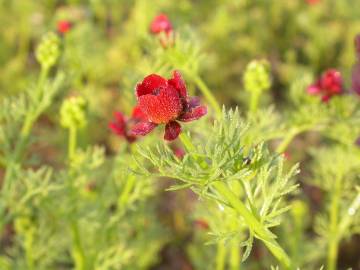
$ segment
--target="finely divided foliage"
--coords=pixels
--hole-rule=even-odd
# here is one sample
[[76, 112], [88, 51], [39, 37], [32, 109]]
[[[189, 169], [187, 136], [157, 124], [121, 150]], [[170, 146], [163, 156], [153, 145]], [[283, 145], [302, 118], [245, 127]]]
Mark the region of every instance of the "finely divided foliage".
[[[238, 110], [228, 112], [224, 110], [222, 119], [215, 122], [206, 143], [202, 139], [194, 141], [195, 147], [189, 150], [182, 159], [177, 158], [167, 146], [161, 144], [154, 148], [138, 149], [139, 153], [148, 160], [158, 172], [158, 176], [175, 178], [179, 180], [179, 184], [172, 186], [169, 190], [176, 190], [189, 187], [202, 198], [223, 206], [216, 211], [229, 211], [229, 219], [233, 219], [234, 206], [224, 194], [219, 193], [214, 184], [218, 182], [224, 183], [234, 193], [236, 200], [241, 200], [249, 212], [265, 230], [280, 224], [281, 215], [290, 208], [284, 200], [284, 196], [296, 190], [297, 186], [293, 181], [293, 176], [299, 171], [296, 165], [287, 174], [283, 170], [283, 157], [270, 153], [262, 142], [256, 145], [245, 145], [241, 142], [247, 137], [247, 126], [239, 116]], [[270, 241], [264, 235], [260, 235], [239, 212], [237, 218], [239, 234], [247, 234], [249, 238], [241, 244], [247, 247], [242, 260], [245, 260], [249, 254], [255, 237], [265, 242]], [[231, 230], [222, 233], [222, 237], [228, 237], [235, 232]], [[142, 165], [138, 163], [137, 171], [145, 173], [150, 171], [142, 170]], [[270, 238], [276, 237], [269, 232]], [[206, 134], [199, 134], [200, 139]], [[153, 169], [148, 168], [153, 173]], [[227, 218], [226, 213], [223, 218]]]

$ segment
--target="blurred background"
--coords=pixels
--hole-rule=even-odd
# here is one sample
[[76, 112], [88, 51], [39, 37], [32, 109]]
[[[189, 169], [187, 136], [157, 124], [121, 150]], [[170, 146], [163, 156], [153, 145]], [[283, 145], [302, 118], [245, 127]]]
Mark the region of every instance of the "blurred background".
[[[64, 20], [71, 22], [71, 30], [62, 37], [62, 52], [59, 63], [53, 73], [60, 69], [67, 74], [64, 90], [55, 98], [53, 105], [40, 117], [32, 133], [39, 138], [28, 151], [33, 155], [26, 166], [34, 168], [43, 163], [58, 169], [64, 168], [67, 133], [59, 127], [59, 109], [63, 98], [81, 94], [87, 101], [88, 127], [80, 133], [79, 146], [99, 144], [105, 146], [105, 156], [112, 157], [126, 148], [125, 141], [111, 134], [108, 127], [113, 111], [119, 110], [129, 115], [135, 103], [134, 86], [147, 74], [157, 72], [169, 76], [169, 71], [182, 64], [191, 65], [207, 84], [221, 104], [231, 107], [239, 106], [243, 108], [247, 106], [247, 96], [243, 90], [243, 75], [246, 65], [252, 60], [265, 58], [271, 63], [272, 85], [269, 95], [262, 101], [264, 105], [274, 104], [280, 111], [287, 103], [290, 85], [301, 74], [315, 78], [326, 69], [335, 68], [342, 72], [346, 87], [350, 87], [351, 68], [355, 61], [353, 38], [360, 30], [360, 0], [294, 0], [284, 1], [254, 0], [179, 0], [175, 1], [161, 0], [71, 0], [67, 1], [45, 0], [14, 1], [0, 0], [0, 99], [17, 95], [36, 82], [40, 67], [36, 60], [34, 51], [44, 34], [50, 31], [57, 32], [58, 22]], [[205, 242], [203, 233], [209, 226], [197, 218], [190, 218], [196, 199], [193, 194], [185, 191], [175, 193], [159, 191], [169, 186], [166, 179], [154, 193], [151, 219], [162, 221], [152, 232], [152, 237], [159, 239], [152, 254], [157, 254], [157, 259], [144, 260], [143, 266], [136, 268], [130, 264], [126, 269], [208, 269], [205, 262], [212, 257], [212, 247], [201, 253], [195, 243]], [[154, 17], [160, 13], [167, 14], [179, 39], [179, 43], [185, 53], [174, 60], [164, 57], [158, 41], [149, 33], [149, 26]], [[345, 268], [359, 266], [359, 236], [342, 248], [339, 265]], [[0, 250], [4, 253], [13, 243], [14, 229], [9, 225], [2, 233]], [[310, 200], [321, 200], [318, 190], [308, 189]], [[65, 262], [54, 268], [45, 262], [42, 269], [69, 269]], [[143, 238], [138, 258], [147, 251], [146, 242], [148, 238]], [[265, 250], [256, 247], [252, 259], [261, 258]], [[197, 88], [189, 84], [189, 92], [200, 95]], [[264, 265], [254, 264], [252, 269], [264, 269]], [[0, 167], [0, 176], [4, 174], [4, 169]], [[16, 269], [26, 269], [19, 264]], [[135, 215], [131, 222], [137, 223]], [[200, 236], [193, 231], [200, 230]], [[140, 211], [149, 211], [140, 207]], [[147, 226], [140, 222], [138, 226]]]

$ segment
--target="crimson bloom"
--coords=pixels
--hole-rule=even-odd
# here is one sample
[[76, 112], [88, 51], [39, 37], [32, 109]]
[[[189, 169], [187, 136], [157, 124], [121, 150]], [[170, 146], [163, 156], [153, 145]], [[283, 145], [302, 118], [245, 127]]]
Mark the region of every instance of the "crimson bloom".
[[173, 32], [173, 28], [171, 23], [167, 16], [164, 14], [159, 14], [159, 15], [155, 17], [151, 23], [150, 28], [151, 33], [159, 36], [159, 38], [160, 42], [164, 49], [165, 48], [174, 45], [175, 39], [174, 33]]
[[133, 110], [132, 114], [130, 119], [129, 119], [122, 113], [118, 111], [114, 112], [114, 118], [115, 120], [109, 123], [109, 127], [116, 135], [124, 137], [130, 144], [136, 140], [136, 136], [132, 134], [131, 133], [130, 131], [132, 126], [138, 122], [146, 120], [146, 117], [142, 112], [138, 106], [136, 106]]
[[57, 27], [57, 31], [61, 34], [65, 34], [69, 31], [70, 31], [73, 25], [70, 21], [66, 20], [60, 20], [59, 22], [58, 20]]
[[318, 4], [320, 1], [321, 0], [306, 0], [307, 4], [312, 5]]
[[310, 85], [307, 89], [307, 92], [312, 95], [321, 95], [322, 99], [323, 102], [327, 102], [332, 96], [342, 94], [343, 92], [343, 88], [342, 77], [340, 72], [334, 69], [330, 69], [325, 72], [322, 75], [315, 83]]
[[166, 79], [156, 74], [147, 75], [142, 82], [137, 84], [136, 89], [136, 94], [140, 110], [146, 115], [147, 121], [142, 121], [132, 127], [132, 134], [144, 136], [153, 130], [154, 128], [160, 124], [165, 124], [165, 130], [164, 139], [170, 141], [176, 139], [181, 132], [181, 126], [177, 121], [187, 122], [199, 119], [207, 113], [207, 109], [206, 106], [201, 106], [198, 97], [188, 97], [185, 83], [182, 78], [180, 72], [174, 70], [172, 79]]
[[150, 27], [150, 31], [154, 34], [159, 34], [163, 32], [164, 32], [169, 35], [173, 30], [172, 24], [171, 23], [167, 16], [164, 14], [160, 14], [154, 18], [152, 22]]

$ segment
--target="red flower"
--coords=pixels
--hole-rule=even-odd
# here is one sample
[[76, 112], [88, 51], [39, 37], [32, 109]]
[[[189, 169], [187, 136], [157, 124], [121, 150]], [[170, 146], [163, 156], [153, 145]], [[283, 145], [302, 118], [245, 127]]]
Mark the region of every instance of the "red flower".
[[180, 159], [181, 159], [185, 156], [186, 152], [181, 148], [176, 147], [176, 148], [173, 149], [173, 151], [176, 157]]
[[132, 134], [144, 136], [153, 130], [158, 124], [165, 124], [165, 132], [164, 139], [169, 141], [177, 138], [181, 131], [181, 126], [176, 120], [184, 122], [187, 122], [199, 119], [207, 113], [207, 108], [204, 106], [200, 106], [199, 99], [195, 97], [188, 97], [185, 83], [182, 79], [181, 75], [178, 71], [174, 71], [172, 78], [167, 80], [159, 75], [153, 74], [149, 75], [140, 83], [136, 87], [136, 94], [138, 101], [138, 105], [141, 110], [147, 117], [147, 121], [143, 121], [135, 125], [132, 130]]
[[312, 95], [321, 95], [322, 97], [322, 101], [327, 102], [332, 96], [341, 94], [343, 92], [343, 88], [342, 79], [341, 73], [334, 69], [330, 69], [323, 73], [322, 75], [319, 80], [318, 80], [307, 88], [307, 92]]
[[164, 32], [169, 35], [173, 30], [171, 22], [165, 14], [160, 14], [154, 18], [151, 24], [150, 29], [153, 34], [158, 34], [162, 32]]
[[318, 4], [320, 1], [321, 0], [306, 0], [307, 4], [312, 5]]
[[57, 29], [60, 34], [64, 34], [68, 32], [72, 27], [73, 26], [71, 22], [66, 20], [61, 20], [59, 21], [58, 21], [57, 25]]
[[209, 229], [209, 225], [207, 221], [203, 219], [198, 219], [194, 221], [194, 223], [195, 227], [196, 227], [203, 230], [207, 230]]
[[133, 110], [131, 118], [129, 119], [126, 117], [120, 112], [114, 112], [114, 116], [115, 120], [109, 123], [109, 128], [116, 134], [123, 137], [130, 143], [134, 142], [136, 140], [136, 136], [130, 133], [130, 130], [133, 125], [141, 121], [143, 121], [147, 119], [138, 106], [136, 106]]
[[150, 29], [151, 33], [156, 34], [154, 35], [159, 35], [159, 40], [164, 49], [175, 44], [175, 37], [173, 33], [173, 28], [171, 23], [167, 16], [164, 14], [160, 14], [154, 18], [151, 24]]

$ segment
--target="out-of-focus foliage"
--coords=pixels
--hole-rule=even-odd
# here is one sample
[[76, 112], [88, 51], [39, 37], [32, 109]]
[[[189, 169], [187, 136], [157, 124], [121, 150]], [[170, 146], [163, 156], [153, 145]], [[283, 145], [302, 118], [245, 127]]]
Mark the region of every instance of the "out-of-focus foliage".
[[[360, 0], [293, 0], [289, 1], [249, 0], [168, 1], [162, 0], [63, 0], [15, 1], [0, 0], [0, 269], [77, 269], [217, 269], [298, 269], [359, 269], [360, 199], [360, 98], [350, 90], [351, 68], [355, 61], [353, 38], [360, 30]], [[134, 86], [148, 74], [157, 73], [166, 77], [175, 69], [180, 70], [186, 82], [189, 94], [199, 96], [208, 107], [208, 117], [185, 125], [182, 140], [169, 144], [160, 142], [160, 132], [156, 131], [132, 144], [110, 133], [107, 125], [116, 109], [129, 116], [136, 102]], [[342, 72], [345, 92], [324, 103], [316, 96], [308, 95], [306, 89], [325, 69], [334, 68]], [[162, 35], [154, 36], [149, 31], [151, 20], [160, 13], [166, 13], [172, 23], [174, 41], [164, 45]], [[57, 32], [57, 24], [61, 19], [72, 23], [67, 33]], [[166, 195], [162, 192], [164, 177], [177, 179]], [[184, 155], [174, 156], [178, 149], [185, 151]]]

